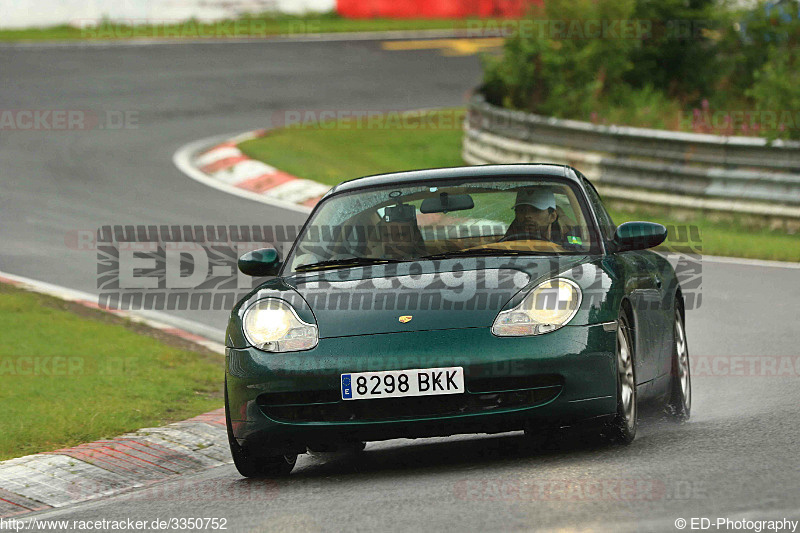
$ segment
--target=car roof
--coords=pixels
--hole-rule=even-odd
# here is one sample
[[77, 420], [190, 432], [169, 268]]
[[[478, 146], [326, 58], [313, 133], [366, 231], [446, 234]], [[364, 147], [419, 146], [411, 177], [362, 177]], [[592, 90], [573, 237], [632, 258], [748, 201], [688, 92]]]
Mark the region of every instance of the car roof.
[[420, 181], [435, 181], [461, 178], [486, 177], [499, 177], [508, 178], [537, 176], [566, 178], [577, 182], [577, 176], [575, 172], [568, 172], [567, 169], [574, 170], [565, 165], [545, 164], [507, 164], [505, 165], [484, 165], [442, 168], [408, 171], [374, 175], [358, 178], [343, 182], [329, 191], [325, 196], [338, 193], [376, 186], [396, 184]]

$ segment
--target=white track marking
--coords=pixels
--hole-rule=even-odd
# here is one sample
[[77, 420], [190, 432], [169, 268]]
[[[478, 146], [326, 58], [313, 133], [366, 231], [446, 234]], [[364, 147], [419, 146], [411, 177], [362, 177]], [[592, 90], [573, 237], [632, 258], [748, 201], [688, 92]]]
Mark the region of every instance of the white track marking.
[[173, 162], [179, 170], [194, 180], [219, 190], [250, 200], [271, 206], [289, 210], [300, 213], [307, 214], [311, 212], [310, 207], [283, 200], [271, 198], [267, 196], [230, 185], [212, 177], [199, 170], [192, 162], [192, 158], [197, 154], [219, 143], [224, 142], [235, 135], [222, 135], [198, 140], [187, 144], [178, 149], [173, 156]]

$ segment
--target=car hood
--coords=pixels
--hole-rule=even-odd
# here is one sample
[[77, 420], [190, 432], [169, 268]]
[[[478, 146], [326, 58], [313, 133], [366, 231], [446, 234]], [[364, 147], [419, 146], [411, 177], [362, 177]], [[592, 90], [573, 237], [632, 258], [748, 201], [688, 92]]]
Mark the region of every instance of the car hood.
[[564, 256], [560, 257], [512, 258], [478, 258], [393, 264], [300, 274], [286, 278], [285, 282], [307, 302], [318, 324], [320, 338], [400, 332], [481, 327], [490, 327], [499, 312], [523, 289], [530, 288], [539, 281], [559, 274], [585, 261], [587, 257]]

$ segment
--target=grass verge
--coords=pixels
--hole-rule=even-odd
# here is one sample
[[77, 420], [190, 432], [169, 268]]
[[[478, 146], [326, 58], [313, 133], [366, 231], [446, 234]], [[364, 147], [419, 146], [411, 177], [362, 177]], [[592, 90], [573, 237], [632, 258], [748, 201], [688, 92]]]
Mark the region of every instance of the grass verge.
[[406, 115], [393, 114], [317, 124], [300, 125], [272, 131], [268, 136], [244, 142], [238, 146], [249, 157], [261, 160], [291, 174], [333, 186], [343, 181], [367, 175], [414, 169], [463, 165], [460, 153], [463, 131], [460, 125], [466, 110], [456, 109], [431, 112], [411, 112]]
[[60, 448], [94, 440], [113, 437], [125, 432], [184, 419], [222, 406], [222, 357], [186, 341], [100, 311], [0, 283], [0, 393], [0, 460]]
[[[462, 29], [472, 27], [478, 22], [467, 19], [346, 19], [333, 12], [296, 16], [274, 13], [267, 13], [207, 23], [194, 20], [156, 24], [127, 24], [104, 20], [87, 20], [77, 25], [62, 25], [40, 28], [8, 29], [0, 30], [0, 41], [96, 40], [143, 39], [163, 39], [234, 38], [282, 36], [301, 36], [306, 34], [377, 31], [429, 30], [442, 29]], [[489, 24], [493, 21], [481, 20], [480, 25]]]
[[[274, 131], [265, 137], [244, 142], [239, 147], [247, 156], [264, 161], [288, 173], [331, 185], [360, 176], [394, 171], [463, 165], [460, 154], [462, 135], [459, 119], [464, 116], [464, 109], [451, 109], [427, 113], [412, 113], [406, 117], [396, 116], [358, 120], [352, 119], [329, 123], [300, 125]], [[694, 249], [704, 254], [800, 262], [800, 237], [777, 230], [753, 227], [734, 222], [714, 219], [714, 215], [677, 213], [668, 209], [620, 209], [610, 205], [610, 211], [615, 223], [645, 219], [671, 226], [698, 226], [701, 246]]]

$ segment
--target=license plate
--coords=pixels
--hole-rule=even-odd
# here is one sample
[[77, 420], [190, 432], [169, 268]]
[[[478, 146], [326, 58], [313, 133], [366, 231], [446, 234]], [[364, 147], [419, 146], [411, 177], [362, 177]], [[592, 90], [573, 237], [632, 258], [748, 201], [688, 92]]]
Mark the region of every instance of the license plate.
[[341, 392], [343, 400], [370, 399], [454, 394], [465, 392], [463, 367], [445, 367], [443, 368], [417, 369], [392, 371], [368, 372], [341, 374]]

